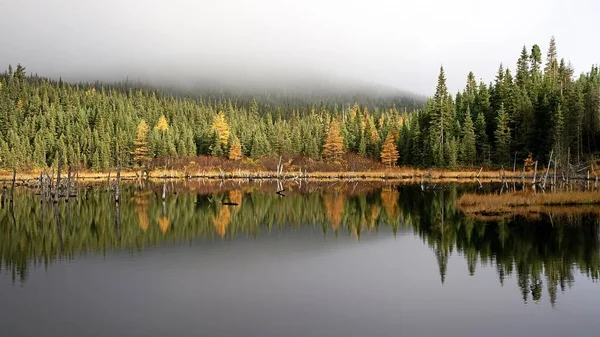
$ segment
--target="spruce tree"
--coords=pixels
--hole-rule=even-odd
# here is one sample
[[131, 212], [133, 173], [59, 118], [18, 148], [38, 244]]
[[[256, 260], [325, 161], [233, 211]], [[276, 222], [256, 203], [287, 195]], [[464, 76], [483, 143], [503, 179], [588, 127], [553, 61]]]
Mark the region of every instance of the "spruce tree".
[[497, 121], [497, 127], [495, 131], [495, 136], [496, 162], [499, 164], [506, 164], [509, 159], [510, 133], [508, 115], [505, 110], [503, 106], [501, 106], [498, 112]]
[[521, 89], [527, 90], [529, 87], [530, 72], [529, 71], [529, 55], [526, 46], [523, 46], [520, 57], [517, 62], [516, 83]]
[[462, 132], [462, 141], [460, 154], [460, 158], [461, 162], [467, 165], [473, 165], [475, 161], [476, 157], [476, 137], [475, 130], [471, 115], [469, 107], [466, 112], [465, 121]]
[[486, 128], [487, 128], [487, 124], [485, 120], [484, 114], [481, 110], [477, 116], [475, 123], [476, 146], [477, 160], [478, 163], [485, 163], [488, 156], [488, 146], [489, 146]]
[[432, 105], [430, 112], [430, 127], [431, 155], [436, 166], [444, 166], [444, 149], [448, 134], [450, 131], [451, 120], [450, 116], [451, 112], [451, 107], [449, 104], [449, 97], [446, 85], [446, 80], [443, 67], [441, 66], [435, 94], [433, 98]]

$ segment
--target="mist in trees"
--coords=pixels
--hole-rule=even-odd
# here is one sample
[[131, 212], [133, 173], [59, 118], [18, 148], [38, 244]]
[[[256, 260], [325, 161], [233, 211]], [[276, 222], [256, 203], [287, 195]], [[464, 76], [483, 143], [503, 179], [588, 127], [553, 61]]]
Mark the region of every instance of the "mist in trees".
[[334, 100], [319, 96], [307, 101], [305, 97], [289, 95], [274, 100], [261, 95], [251, 96], [209, 92], [199, 92], [185, 96], [171, 92], [163, 92], [130, 83], [85, 83], [71, 84], [36, 76], [27, 76], [24, 66], [10, 67], [0, 78], [0, 167], [28, 169], [54, 167], [62, 157], [63, 164], [85, 169], [103, 170], [120, 164], [125, 167], [142, 167], [161, 159], [205, 155], [237, 159], [284, 155], [303, 156], [317, 160], [341, 158], [344, 153], [352, 152], [390, 166], [401, 165], [450, 168], [460, 166], [485, 165], [507, 165], [514, 162], [521, 163], [531, 152], [534, 159], [545, 161], [552, 150], [559, 163], [582, 161], [598, 151], [600, 146], [600, 75], [597, 65], [575, 78], [572, 65], [558, 58], [556, 42], [552, 38], [544, 61], [539, 45], [521, 48], [514, 75], [507, 66], [500, 65], [493, 83], [476, 82], [474, 73], [467, 74], [465, 89], [453, 95], [447, 91], [445, 69], [440, 68], [435, 94], [420, 108], [414, 100], [398, 101], [381, 97], [337, 96]]

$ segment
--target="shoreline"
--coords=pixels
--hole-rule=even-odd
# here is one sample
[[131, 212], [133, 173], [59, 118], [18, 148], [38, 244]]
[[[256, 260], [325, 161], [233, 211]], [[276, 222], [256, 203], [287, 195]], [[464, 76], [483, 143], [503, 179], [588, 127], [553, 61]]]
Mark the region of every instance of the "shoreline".
[[[543, 180], [544, 172], [518, 172], [495, 170], [447, 170], [407, 168], [390, 169], [358, 172], [354, 171], [293, 172], [281, 172], [264, 170], [248, 171], [238, 170], [232, 171], [202, 170], [204, 171], [187, 172], [179, 170], [152, 170], [145, 176], [145, 180], [151, 181], [164, 180], [202, 179], [215, 180], [293, 180], [334, 181], [375, 181], [410, 182], [433, 181], [442, 183], [447, 182], [478, 182], [482, 183], [499, 182], [514, 182], [519, 181], [532, 184], [535, 176], [536, 182]], [[114, 180], [116, 176], [116, 170], [109, 171], [84, 171], [72, 173], [71, 179], [85, 182]], [[16, 184], [35, 183], [39, 181], [42, 170], [21, 172], [17, 171], [15, 179]], [[127, 169], [120, 172], [121, 180], [125, 181], [138, 180], [140, 176], [139, 171]], [[12, 182], [12, 171], [0, 170], [0, 179], [3, 183]], [[583, 175], [569, 178], [571, 180], [595, 181], [596, 176], [588, 176]], [[61, 172], [61, 179], [67, 179], [67, 172]], [[552, 182], [552, 177], [548, 176], [548, 180]], [[56, 180], [56, 173], [53, 179]]]

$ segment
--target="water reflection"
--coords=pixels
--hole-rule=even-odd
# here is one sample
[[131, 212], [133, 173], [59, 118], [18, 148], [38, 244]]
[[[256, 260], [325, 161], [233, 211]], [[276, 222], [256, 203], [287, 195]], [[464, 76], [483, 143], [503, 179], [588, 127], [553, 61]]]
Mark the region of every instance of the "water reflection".
[[388, 228], [395, 234], [400, 230], [411, 231], [430, 247], [437, 260], [441, 284], [447, 281], [449, 259], [454, 253], [462, 256], [467, 262], [466, 274], [475, 275], [479, 265], [491, 265], [495, 267], [500, 286], [513, 276], [519, 287], [523, 301], [539, 301], [546, 293], [551, 304], [555, 305], [559, 291], [564, 291], [574, 283], [574, 274], [581, 273], [596, 281], [600, 275], [600, 266], [598, 218], [592, 214], [544, 215], [535, 219], [516, 218], [486, 222], [466, 217], [456, 207], [457, 197], [466, 190], [473, 190], [478, 186], [450, 185], [424, 193], [419, 186], [399, 186], [371, 184], [325, 184], [304, 186], [288, 185], [285, 197], [277, 196], [275, 184], [241, 185], [230, 183], [218, 185], [203, 185], [198, 182], [175, 186], [164, 202], [160, 195], [161, 186], [125, 186], [119, 208], [103, 188], [93, 188], [70, 202], [44, 203], [29, 190], [17, 190], [13, 212], [7, 205], [0, 210], [0, 267], [17, 281], [26, 282], [30, 267], [42, 265], [47, 266], [57, 259], [73, 259], [86, 253], [128, 249], [140, 252], [146, 247], [172, 242], [192, 241], [196, 239], [229, 240], [238, 237], [251, 237], [288, 228], [310, 227], [320, 230], [326, 239], [331, 236], [348, 235], [360, 240], [362, 233]]

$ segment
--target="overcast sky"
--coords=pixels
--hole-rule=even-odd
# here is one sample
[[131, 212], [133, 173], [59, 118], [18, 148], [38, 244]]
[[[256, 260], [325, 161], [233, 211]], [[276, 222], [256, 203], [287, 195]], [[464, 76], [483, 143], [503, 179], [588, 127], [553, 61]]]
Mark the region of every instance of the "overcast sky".
[[591, 64], [600, 63], [600, 43], [597, 36], [600, 25], [600, 0], [507, 0], [497, 1], [475, 0], [361, 0], [330, 1], [326, 0], [93, 0], [0, 0], [0, 64], [2, 68], [20, 62], [30, 71], [45, 75], [69, 78], [136, 78], [151, 79], [166, 74], [173, 74], [174, 79], [185, 76], [222, 76], [259, 81], [272, 74], [315, 73], [353, 78], [392, 86], [428, 95], [433, 94], [440, 64], [446, 69], [449, 87], [452, 92], [462, 88], [469, 70], [486, 82], [492, 80], [500, 61], [513, 68], [522, 46], [538, 43], [544, 54], [551, 36], [556, 36], [559, 55], [573, 62], [577, 72], [587, 71]]

